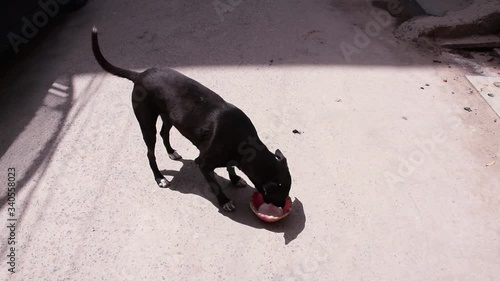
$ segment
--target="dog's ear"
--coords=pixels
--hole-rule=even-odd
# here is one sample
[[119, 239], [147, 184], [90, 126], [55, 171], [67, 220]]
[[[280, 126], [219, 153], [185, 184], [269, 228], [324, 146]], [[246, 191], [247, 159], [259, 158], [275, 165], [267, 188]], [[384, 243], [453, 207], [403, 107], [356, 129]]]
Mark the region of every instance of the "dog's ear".
[[278, 148], [275, 153], [275, 155], [278, 161], [286, 165], [287, 165], [287, 160], [286, 158]]

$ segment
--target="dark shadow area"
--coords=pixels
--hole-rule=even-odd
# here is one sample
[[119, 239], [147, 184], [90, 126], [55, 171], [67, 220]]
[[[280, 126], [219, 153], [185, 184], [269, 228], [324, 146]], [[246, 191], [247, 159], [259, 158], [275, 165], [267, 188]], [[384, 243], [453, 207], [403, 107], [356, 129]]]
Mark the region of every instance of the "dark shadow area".
[[53, 30], [64, 26], [65, 21], [73, 16], [72, 12], [74, 12], [86, 4], [87, 0], [71, 0], [63, 5], [55, 1], [24, 0], [26, 1], [5, 1], [0, 4], [0, 35], [3, 35], [0, 39], [0, 72], [8, 70], [16, 64], [20, 57], [28, 57], [35, 53], [38, 46], [45, 40], [49, 40], [48, 37]]
[[[15, 193], [18, 194], [25, 188], [28, 182], [38, 180], [33, 176], [37, 175], [42, 178], [56, 150], [58, 140], [63, 131], [64, 126], [68, 120], [68, 113], [72, 106], [73, 92], [71, 81], [71, 77], [59, 77], [59, 79], [53, 78], [58, 83], [49, 84], [49, 79], [42, 81], [46, 83], [39, 85], [40, 81], [30, 81], [14, 95], [6, 95], [0, 97], [1, 105], [9, 109], [0, 112], [0, 127], [3, 129], [0, 138], [0, 155], [3, 157], [10, 145], [16, 138], [33, 119], [37, 113], [41, 115], [46, 115], [51, 121], [41, 125], [38, 129], [39, 137], [36, 139], [40, 147], [38, 151], [26, 150], [19, 151], [20, 155], [13, 161], [9, 163], [4, 162], [4, 164], [16, 169], [16, 188]], [[15, 203], [17, 222], [21, 225], [23, 214], [21, 206], [30, 206], [37, 184], [32, 189], [24, 193], [22, 205], [18, 198]], [[41, 87], [47, 89], [42, 93], [29, 97], [25, 96], [31, 91], [32, 87]], [[7, 193], [2, 193], [0, 199], [0, 208], [4, 207], [8, 201]], [[20, 165], [23, 157], [29, 156], [32, 160], [24, 166]], [[8, 244], [3, 244], [0, 250], [1, 253], [5, 253], [7, 249]], [[18, 99], [30, 100], [30, 102], [18, 104]], [[37, 111], [42, 107], [46, 107], [43, 114]], [[48, 201], [53, 198], [47, 198]]]
[[[51, 70], [52, 65], [63, 55], [59, 51], [40, 52], [40, 45], [57, 40], [64, 28], [71, 19], [71, 14], [63, 14], [50, 19], [47, 25], [39, 29], [35, 36], [26, 43], [19, 46], [20, 52], [16, 55], [11, 48], [1, 54], [0, 83], [0, 127], [2, 131], [0, 138], [0, 158], [2, 157], [16, 138], [27, 126], [43, 104], [44, 100], [56, 81], [61, 80], [66, 88], [62, 91], [67, 91], [67, 104], [58, 106], [65, 116], [70, 110], [73, 96], [71, 84], [71, 73], [61, 74]], [[25, 17], [40, 10], [40, 7], [32, 3]], [[1, 35], [7, 35], [3, 33], [13, 32], [21, 34], [21, 26], [13, 26], [19, 29], [8, 30], [3, 27]], [[4, 20], [15, 20], [14, 16], [24, 16], [17, 13]], [[2, 49], [6, 47], [3, 41]], [[61, 127], [65, 121], [61, 120]]]
[[383, 10], [387, 11], [392, 16], [397, 19], [396, 25], [398, 25], [405, 21], [418, 16], [423, 16], [427, 15], [424, 9], [420, 6], [416, 0], [374, 0], [370, 3], [372, 3], [373, 7]]
[[[102, 72], [101, 68], [95, 63], [85, 63], [94, 61], [90, 51], [90, 32], [93, 24], [99, 28], [101, 45], [104, 55], [112, 62], [125, 68], [142, 69], [153, 67], [222, 66], [260, 65], [273, 67], [283, 65], [391, 65], [400, 66], [409, 65], [432, 64], [432, 59], [410, 57], [406, 47], [398, 48], [379, 39], [379, 35], [368, 37], [372, 42], [367, 46], [360, 47], [355, 44], [356, 27], [364, 29], [367, 23], [379, 24], [372, 14], [387, 9], [396, 17], [421, 14], [414, 6], [405, 7], [401, 13], [395, 12], [388, 6], [387, 1], [374, 1], [373, 6], [365, 1], [325, 0], [313, 2], [303, 0], [290, 3], [286, 1], [246, 1], [224, 12], [217, 9], [212, 2], [196, 0], [180, 1], [151, 1], [146, 3], [112, 0], [108, 1], [90, 1], [82, 9], [60, 17], [51, 19], [50, 24], [40, 29], [40, 33], [25, 46], [26, 52], [15, 57], [16, 64], [24, 58], [37, 54], [37, 45], [53, 40], [52, 45], [72, 55], [77, 53], [80, 58], [74, 66], [77, 73]], [[341, 43], [348, 43], [360, 50], [349, 61], [340, 47]], [[70, 35], [65, 29], [71, 29], [71, 37], [58, 40], [45, 35], [53, 30]], [[394, 26], [382, 26], [379, 34], [389, 34]]]
[[[51, 158], [57, 146], [57, 141], [67, 121], [68, 114], [72, 104], [73, 95], [71, 81], [71, 77], [54, 77], [53, 80], [48, 80], [27, 81], [22, 89], [10, 89], [16, 93], [0, 97], [1, 104], [7, 108], [0, 113], [0, 125], [3, 129], [0, 139], [0, 155], [2, 158], [11, 145], [15, 140], [33, 120], [37, 114], [44, 115], [51, 120], [37, 128], [37, 140], [40, 149], [37, 151], [23, 150], [18, 152], [33, 159], [29, 165], [20, 169], [19, 163], [4, 163], [17, 169], [16, 184], [16, 192], [19, 192], [32, 178], [41, 168], [46, 166], [46, 161]], [[31, 89], [36, 87], [46, 89], [38, 94], [27, 97], [28, 93], [31, 93]], [[0, 198], [0, 208], [5, 205], [7, 198], [5, 195]], [[43, 113], [37, 111], [42, 107], [46, 107]], [[18, 103], [19, 100], [24, 100], [30, 102]], [[59, 81], [54, 84], [48, 81]]]
[[184, 194], [192, 194], [200, 196], [211, 202], [214, 206], [214, 211], [217, 209], [221, 215], [223, 215], [238, 223], [259, 229], [265, 229], [272, 232], [278, 233], [282, 233], [286, 244], [288, 244], [297, 238], [300, 233], [305, 229], [306, 217], [303, 206], [300, 200], [296, 198], [293, 200], [292, 211], [287, 217], [280, 221], [273, 223], [262, 222], [252, 211], [249, 206], [249, 201], [255, 189], [249, 186], [242, 188], [234, 187], [229, 180], [218, 175], [216, 176], [219, 183], [228, 197], [235, 202], [237, 208], [235, 212], [226, 212], [220, 209], [214, 194], [210, 191], [209, 186], [196, 165], [193, 160], [179, 160], [184, 164], [179, 171], [167, 170], [162, 171], [163, 175], [173, 176], [169, 189], [173, 191], [180, 192]]
[[[62, 54], [58, 50], [46, 52], [41, 51], [40, 46], [57, 40], [73, 15], [69, 10], [61, 9], [57, 16], [51, 18], [45, 26], [37, 29], [36, 36], [30, 38], [26, 44], [21, 44], [19, 53], [15, 53], [11, 46], [6, 46], [8, 39], [2, 41], [0, 56], [0, 126], [1, 130], [0, 139], [0, 155], [3, 165], [16, 168], [16, 195], [31, 181], [36, 181], [35, 175], [43, 176], [47, 167], [57, 148], [59, 138], [63, 135], [64, 127], [69, 122], [68, 115], [73, 105], [74, 95], [72, 81], [73, 75], [69, 73], [61, 74], [51, 68]], [[1, 19], [3, 23], [10, 21], [9, 25], [5, 24], [2, 28], [2, 33], [7, 39], [7, 33], [12, 32], [22, 35], [22, 26], [16, 23], [16, 18], [19, 22], [23, 16], [32, 21], [31, 16], [41, 10], [40, 6], [32, 1], [25, 8], [18, 8], [24, 4], [18, 3], [4, 3], [10, 8], [17, 11], [13, 13], [9, 10], [2, 10], [3, 15], [9, 15]], [[31, 129], [29, 133], [38, 146], [36, 150], [28, 149], [17, 151], [15, 159], [4, 159], [5, 154], [20, 135], [24, 133], [37, 116], [44, 116], [46, 122], [38, 121], [39, 126]], [[8, 199], [6, 193], [0, 193], [0, 208], [4, 207]], [[35, 188], [26, 195], [24, 204], [29, 205]], [[18, 12], [25, 11], [24, 15]], [[71, 0], [75, 2], [80, 0]]]

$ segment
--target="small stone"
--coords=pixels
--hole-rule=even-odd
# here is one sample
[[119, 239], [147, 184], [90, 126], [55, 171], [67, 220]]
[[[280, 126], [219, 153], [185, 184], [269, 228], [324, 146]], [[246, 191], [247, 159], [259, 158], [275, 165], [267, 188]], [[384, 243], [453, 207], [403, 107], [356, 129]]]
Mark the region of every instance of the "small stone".
[[425, 84], [425, 86], [431, 86], [429, 84]]
[[341, 99], [336, 99], [335, 101], [337, 102], [341, 102], [343, 100]]
[[420, 87], [420, 89], [424, 89], [424, 87]]
[[466, 112], [470, 112], [473, 110], [469, 107], [464, 107], [464, 110], [468, 111]]
[[[500, 82], [494, 82], [493, 85], [500, 88]], [[500, 73], [499, 72], [499, 74], [500, 74]]]
[[301, 134], [301, 132], [295, 129], [292, 131], [294, 134]]
[[447, 79], [443, 79], [443, 83], [444, 81], [445, 83], [449, 81]]
[[490, 97], [494, 97], [494, 94], [492, 93], [488, 93], [489, 98]]
[[401, 119], [408, 120], [408, 118], [404, 116], [401, 117], [403, 118]]

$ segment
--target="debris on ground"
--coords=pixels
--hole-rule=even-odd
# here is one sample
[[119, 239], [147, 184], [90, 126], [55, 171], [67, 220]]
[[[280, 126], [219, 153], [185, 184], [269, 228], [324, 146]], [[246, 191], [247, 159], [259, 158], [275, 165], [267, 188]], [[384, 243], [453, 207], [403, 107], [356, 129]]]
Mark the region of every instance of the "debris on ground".
[[450, 54], [454, 54], [462, 56], [464, 58], [470, 59], [474, 59], [474, 56], [469, 51], [456, 49], [453, 49], [449, 51]]
[[431, 86], [429, 84], [425, 84], [425, 86]]
[[468, 112], [471, 112], [473, 110], [469, 107], [464, 107], [464, 110]]
[[445, 83], [449, 81], [447, 79], [443, 79], [443, 83], [444, 81]]
[[300, 134], [303, 133], [295, 129], [292, 131], [294, 134]]
[[420, 87], [420, 89], [424, 89], [424, 87]]
[[[500, 82], [498, 76], [474, 76], [466, 75], [467, 80], [472, 84], [477, 91], [483, 98], [486, 102], [493, 110], [496, 114], [500, 116], [500, 99], [497, 97], [500, 97]], [[497, 83], [497, 85], [494, 84]]]
[[487, 167], [492, 166], [497, 162], [495, 161], [493, 161], [487, 164], [486, 165]]

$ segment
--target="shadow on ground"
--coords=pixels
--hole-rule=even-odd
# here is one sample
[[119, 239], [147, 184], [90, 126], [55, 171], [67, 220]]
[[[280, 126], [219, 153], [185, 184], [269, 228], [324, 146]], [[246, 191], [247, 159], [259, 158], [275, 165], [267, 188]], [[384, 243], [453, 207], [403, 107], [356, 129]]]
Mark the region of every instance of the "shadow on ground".
[[292, 212], [284, 219], [275, 223], [266, 223], [257, 218], [251, 210], [249, 206], [249, 199], [256, 190], [249, 186], [242, 188], [236, 187], [227, 179], [217, 175], [217, 179], [223, 190], [228, 197], [235, 202], [237, 208], [235, 212], [225, 212], [219, 208], [215, 195], [209, 190], [209, 186], [203, 177], [193, 160], [186, 160], [179, 160], [184, 164], [179, 171], [169, 170], [163, 170], [162, 173], [167, 176], [173, 176], [169, 189], [178, 192], [185, 194], [192, 194], [200, 196], [211, 202], [215, 208], [219, 210], [220, 214], [229, 218], [238, 223], [259, 229], [265, 229], [272, 232], [278, 233], [282, 233], [286, 244], [288, 244], [298, 237], [299, 234], [305, 229], [306, 217], [303, 206], [300, 200], [296, 198], [294, 199]]

